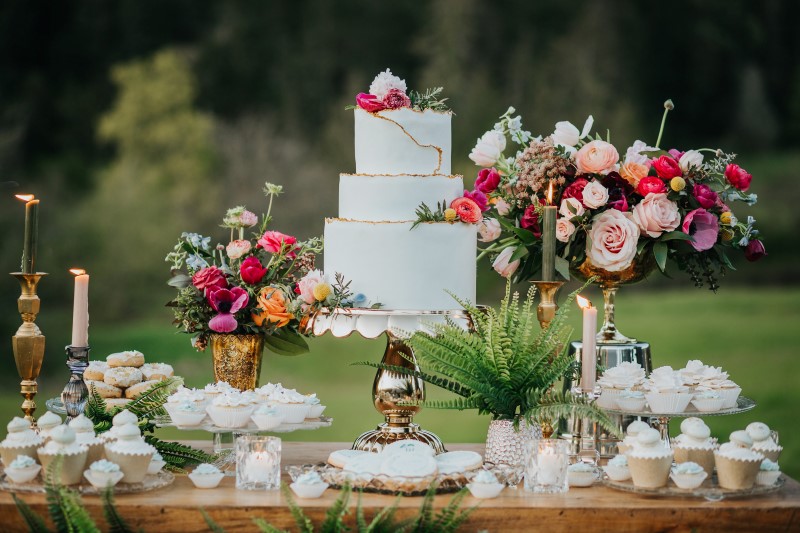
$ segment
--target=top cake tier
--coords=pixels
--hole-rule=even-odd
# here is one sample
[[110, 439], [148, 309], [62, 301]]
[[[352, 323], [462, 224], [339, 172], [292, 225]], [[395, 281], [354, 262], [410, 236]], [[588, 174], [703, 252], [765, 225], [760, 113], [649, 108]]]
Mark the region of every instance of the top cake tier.
[[395, 174], [414, 175], [429, 175], [434, 174], [447, 175], [451, 174], [451, 113], [426, 110], [422, 112], [414, 111], [409, 108], [389, 109], [372, 114], [357, 107], [355, 111], [355, 153], [357, 174], [391, 175]]

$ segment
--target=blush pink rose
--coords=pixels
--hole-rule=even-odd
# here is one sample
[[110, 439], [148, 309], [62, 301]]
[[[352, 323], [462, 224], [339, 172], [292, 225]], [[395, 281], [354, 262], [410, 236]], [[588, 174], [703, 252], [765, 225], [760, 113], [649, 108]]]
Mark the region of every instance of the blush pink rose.
[[372, 113], [380, 111], [386, 108], [381, 100], [378, 99], [377, 96], [367, 93], [359, 93], [356, 98], [357, 105], [364, 110]]
[[662, 179], [652, 176], [648, 176], [641, 179], [638, 184], [636, 190], [641, 196], [645, 197], [651, 193], [665, 193], [667, 189]]
[[594, 209], [604, 205], [608, 202], [609, 196], [608, 190], [599, 182], [595, 180], [591, 180], [583, 189], [582, 196], [583, 203], [587, 208]]
[[499, 222], [493, 218], [485, 218], [478, 224], [478, 229], [479, 235], [478, 240], [482, 242], [492, 242], [500, 236], [501, 232], [501, 227]]
[[508, 202], [501, 198], [498, 198], [494, 205], [499, 215], [504, 216], [508, 215], [511, 209], [511, 205]]
[[566, 218], [561, 218], [557, 219], [556, 224], [556, 239], [562, 242], [568, 242], [570, 238], [576, 229], [574, 224]]
[[311, 270], [303, 278], [299, 280], [296, 291], [294, 291], [300, 295], [301, 300], [307, 304], [312, 304], [316, 301], [313, 292], [315, 287], [320, 283], [324, 283], [324, 278], [322, 272], [318, 270]]
[[500, 252], [492, 264], [493, 269], [504, 278], [508, 278], [516, 271], [520, 264], [520, 260], [518, 259], [513, 261], [509, 261], [516, 250], [516, 247], [507, 247]]
[[662, 233], [675, 230], [680, 225], [680, 213], [676, 204], [668, 199], [666, 194], [662, 193], [651, 193], [646, 196], [644, 200], [638, 204], [633, 208], [632, 215], [633, 221], [637, 224], [641, 231], [651, 237], [655, 238], [660, 237]]
[[693, 237], [693, 239], [690, 243], [693, 248], [698, 251], [704, 251], [713, 247], [717, 240], [719, 232], [719, 222], [716, 216], [701, 208], [688, 212], [684, 220], [682, 227], [683, 232]]
[[406, 107], [411, 107], [411, 103], [409, 97], [402, 90], [395, 88], [389, 90], [382, 100], [384, 107], [390, 109], [396, 109]]
[[581, 201], [576, 198], [563, 198], [560, 205], [559, 212], [560, 215], [570, 221], [574, 217], [582, 216], [585, 212], [585, 209]]
[[258, 239], [258, 246], [272, 253], [277, 253], [288, 250], [287, 257], [294, 258], [296, 254], [292, 250], [297, 241], [295, 237], [287, 235], [277, 231], [266, 231], [260, 239]]
[[226, 252], [229, 258], [234, 259], [238, 259], [249, 252], [251, 249], [251, 245], [250, 241], [246, 240], [234, 240], [229, 243], [226, 247]]
[[619, 155], [615, 147], [609, 143], [601, 140], [595, 140], [586, 144], [575, 153], [574, 159], [579, 173], [598, 174], [606, 174], [614, 169], [619, 160]]
[[727, 165], [724, 174], [726, 178], [732, 186], [741, 191], [746, 191], [749, 187], [752, 180], [752, 175], [737, 165], [732, 163]]
[[621, 212], [615, 209], [610, 209], [600, 214], [593, 219], [587, 242], [586, 255], [595, 266], [611, 272], [621, 271], [630, 266], [637, 253], [637, 246], [640, 233], [639, 227], [631, 218], [631, 214]]

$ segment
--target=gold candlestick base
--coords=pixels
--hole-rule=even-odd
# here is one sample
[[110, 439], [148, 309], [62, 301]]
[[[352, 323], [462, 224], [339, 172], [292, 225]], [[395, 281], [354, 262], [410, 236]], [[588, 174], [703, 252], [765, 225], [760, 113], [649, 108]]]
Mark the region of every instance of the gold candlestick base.
[[23, 322], [12, 339], [12, 348], [18, 372], [21, 378], [20, 393], [24, 399], [21, 406], [25, 418], [35, 427], [36, 423], [34, 415], [36, 408], [34, 398], [38, 391], [37, 379], [40, 373], [45, 349], [45, 339], [35, 321], [40, 309], [40, 300], [36, 292], [39, 281], [48, 274], [39, 272], [34, 274], [18, 273], [10, 273], [19, 282], [21, 289], [21, 295], [18, 299], [18, 310], [22, 318]]
[[537, 317], [540, 323], [541, 329], [546, 329], [555, 316], [558, 310], [558, 306], [556, 300], [557, 291], [565, 284], [561, 281], [533, 281], [532, 283], [536, 286], [540, 296], [540, 301], [537, 307]]

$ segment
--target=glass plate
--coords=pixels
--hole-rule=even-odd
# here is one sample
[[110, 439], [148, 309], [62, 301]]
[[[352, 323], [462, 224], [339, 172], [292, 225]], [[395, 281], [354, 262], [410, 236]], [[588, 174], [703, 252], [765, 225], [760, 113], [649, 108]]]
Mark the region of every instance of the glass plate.
[[213, 425], [213, 424], [208, 416], [198, 426], [176, 426], [168, 416], [155, 418], [153, 421], [158, 427], [174, 427], [180, 430], [193, 431], [201, 430], [211, 433], [240, 433], [244, 434], [255, 433], [288, 433], [300, 430], [314, 430], [331, 426], [333, 422], [332, 418], [324, 416], [314, 419], [305, 419], [304, 422], [295, 424], [282, 424], [274, 428], [267, 430], [261, 430], [251, 421], [246, 427], [240, 428], [224, 428]]
[[711, 501], [719, 501], [725, 498], [738, 498], [763, 495], [779, 491], [785, 482], [785, 477], [781, 476], [774, 485], [766, 486], [754, 485], [751, 489], [735, 490], [721, 488], [716, 483], [716, 475], [712, 481], [706, 480], [698, 489], [680, 489], [669, 479], [667, 486], [655, 489], [649, 488], [643, 488], [634, 486], [631, 480], [621, 482], [604, 479], [603, 484], [608, 487], [618, 490], [644, 495], [667, 497], [694, 498], [701, 498]]
[[[173, 483], [175, 478], [174, 474], [163, 470], [156, 475], [147, 475], [142, 483], [123, 483], [121, 482], [114, 486], [114, 494], [124, 494], [137, 493], [151, 491], [166, 487]], [[23, 484], [17, 484], [9, 481], [4, 473], [0, 477], [0, 490], [9, 492], [24, 493], [45, 493], [45, 488], [43, 483], [39, 480]], [[102, 491], [89, 484], [84, 478], [83, 483], [69, 487], [76, 489], [80, 494], [94, 495], [98, 494]]]
[[740, 396], [737, 400], [737, 406], [712, 412], [702, 412], [697, 410], [694, 406], [690, 405], [685, 411], [677, 413], [655, 413], [647, 409], [640, 411], [626, 411], [614, 409], [605, 409], [605, 411], [611, 414], [616, 414], [643, 417], [693, 417], [716, 416], [738, 414], [752, 410], [756, 405], [755, 400]]

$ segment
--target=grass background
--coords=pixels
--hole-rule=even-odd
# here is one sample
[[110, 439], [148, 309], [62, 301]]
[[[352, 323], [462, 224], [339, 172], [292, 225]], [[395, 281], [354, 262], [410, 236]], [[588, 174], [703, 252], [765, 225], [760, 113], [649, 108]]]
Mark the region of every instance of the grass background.
[[[795, 410], [800, 403], [800, 360], [798, 356], [800, 313], [800, 288], [756, 288], [724, 288], [717, 294], [695, 289], [641, 291], [636, 288], [623, 288], [618, 299], [617, 323], [624, 333], [651, 342], [654, 366], [670, 365], [679, 368], [689, 359], [700, 359], [706, 363], [723, 367], [743, 389], [743, 394], [758, 402], [753, 411], [739, 415], [706, 418], [713, 434], [725, 442], [731, 431], [744, 428], [749, 422], [762, 421], [779, 432], [784, 449], [780, 462], [783, 471], [793, 477], [800, 478], [800, 429], [795, 420]], [[328, 407], [326, 413], [334, 418], [333, 427], [282, 435], [285, 440], [349, 441], [382, 421], [371, 405], [371, 387], [374, 371], [366, 367], [350, 366], [352, 362], [363, 360], [379, 361], [384, 349], [384, 339], [366, 340], [356, 336], [340, 340], [328, 335], [310, 340], [311, 352], [295, 358], [266, 353], [260, 382], [278, 382], [306, 393], [316, 392]], [[92, 359], [100, 359], [113, 352], [133, 348], [143, 351], [147, 360], [171, 363], [189, 386], [201, 386], [211, 380], [212, 373], [209, 353], [197, 353], [189, 346], [188, 336], [176, 333], [166, 321], [110, 325], [94, 324], [91, 333]], [[483, 442], [490, 418], [471, 412], [446, 412], [426, 409], [416, 418], [422, 425], [440, 435], [445, 442]], [[66, 380], [68, 371], [52, 372], [64, 362], [50, 357], [44, 362], [49, 371], [40, 381], [39, 414], [43, 412], [45, 399], [58, 395]], [[13, 370], [7, 367], [11, 376], [5, 376], [0, 403], [0, 420], [7, 420], [16, 413], [21, 400], [15, 393]], [[203, 433], [161, 429], [161, 436], [168, 438], [211, 438]], [[570, 319], [574, 326], [579, 326], [580, 314], [576, 307]], [[442, 397], [442, 392], [429, 387], [429, 397]], [[590, 291], [590, 297], [597, 302], [601, 301], [600, 293]], [[673, 434], [679, 423], [672, 423]]]

